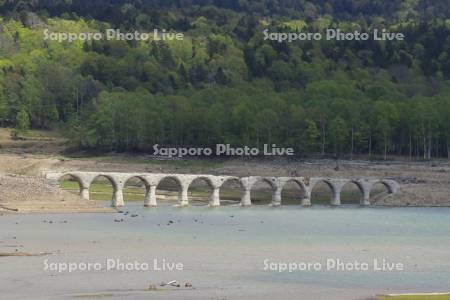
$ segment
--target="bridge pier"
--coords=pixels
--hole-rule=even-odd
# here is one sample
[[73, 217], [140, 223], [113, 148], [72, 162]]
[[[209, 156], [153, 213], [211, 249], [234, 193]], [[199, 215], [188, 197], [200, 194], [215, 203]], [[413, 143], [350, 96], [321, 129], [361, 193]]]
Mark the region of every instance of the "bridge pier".
[[311, 199], [310, 197], [306, 197], [302, 199], [302, 203], [301, 203], [303, 207], [310, 207], [311, 205]]
[[121, 188], [115, 188], [113, 193], [112, 206], [113, 207], [122, 207], [124, 206], [123, 189]]
[[370, 206], [370, 191], [371, 189], [364, 186], [363, 187], [362, 192], [363, 196], [360, 205], [363, 206]]
[[341, 205], [341, 201], [340, 192], [333, 192], [332, 198], [330, 204], [333, 206], [339, 206]]
[[346, 183], [346, 181], [336, 180], [331, 180], [329, 181], [332, 188], [332, 196], [331, 203], [329, 203], [333, 206], [340, 206], [341, 204], [341, 193], [342, 189]]
[[367, 196], [365, 192], [362, 200], [360, 204], [362, 206], [370, 206], [370, 197], [368, 194]]
[[272, 193], [272, 200], [271, 205], [274, 206], [281, 206], [281, 200], [282, 202], [281, 195], [282, 190], [280, 186], [276, 186]]
[[305, 194], [303, 199], [302, 200], [302, 206], [305, 207], [309, 207], [313, 204], [311, 202], [313, 185], [311, 185], [311, 183], [309, 179], [308, 180], [307, 184], [305, 184], [304, 188], [304, 192]]
[[157, 186], [155, 185], [151, 185], [147, 187], [146, 188], [146, 192], [144, 202], [144, 206], [147, 207], [156, 207], [157, 205], [156, 194], [156, 190]]
[[80, 197], [84, 200], [90, 200], [89, 188], [83, 187], [81, 187], [80, 190]]
[[252, 205], [251, 198], [251, 190], [246, 188], [244, 191], [244, 192], [241, 199], [241, 206], [250, 206]]
[[216, 207], [220, 206], [220, 188], [216, 187], [214, 187], [212, 192], [209, 205], [212, 207]]
[[377, 181], [372, 180], [368, 180], [360, 179], [362, 180], [353, 181], [358, 184], [358, 188], [359, 187], [362, 194], [362, 198], [360, 202], [360, 205], [363, 206], [370, 206], [370, 193], [372, 189], [374, 184]]
[[179, 194], [179, 206], [184, 207], [188, 206], [189, 204], [188, 195], [188, 191], [189, 185], [183, 184], [181, 186], [181, 190]]

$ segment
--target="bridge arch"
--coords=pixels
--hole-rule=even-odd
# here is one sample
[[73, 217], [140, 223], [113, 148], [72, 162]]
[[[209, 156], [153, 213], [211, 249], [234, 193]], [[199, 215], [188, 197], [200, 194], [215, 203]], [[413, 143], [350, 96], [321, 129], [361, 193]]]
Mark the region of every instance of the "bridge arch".
[[[272, 202], [273, 193], [276, 191], [277, 187], [276, 179], [268, 177], [257, 177], [250, 183], [249, 187], [251, 203], [259, 205], [270, 205]], [[260, 185], [261, 188], [258, 193], [254, 188]], [[268, 186], [270, 190], [269, 194], [267, 190]]]
[[[148, 198], [148, 194], [150, 191], [150, 184], [144, 176], [138, 175], [132, 175], [125, 177], [123, 181], [123, 188], [128, 192], [124, 194], [124, 200], [136, 200], [137, 196], [143, 194], [143, 200], [145, 204], [145, 200], [147, 196]], [[141, 185], [138, 184], [140, 183]]]
[[169, 174], [167, 175], [160, 176], [156, 182], [156, 186], [158, 186], [163, 182], [168, 180], [172, 180], [174, 183], [175, 181], [180, 188], [182, 185], [182, 180], [176, 175], [171, 175]]
[[242, 178], [237, 177], [229, 176], [231, 177], [222, 178], [221, 181], [221, 187], [230, 182], [234, 182], [240, 186], [240, 188], [244, 189], [245, 188], [244, 184], [241, 179]]
[[81, 176], [75, 173], [64, 173], [60, 175], [59, 174], [58, 179], [57, 177], [58, 181], [62, 180], [65, 176], [66, 178], [68, 177], [76, 181], [81, 185], [84, 185], [84, 181], [81, 177]]
[[[222, 203], [229, 204], [236, 204], [240, 203], [242, 198], [245, 191], [245, 187], [240, 178], [236, 177], [230, 177], [226, 178], [222, 178], [220, 187], [219, 196], [220, 206]], [[235, 191], [238, 190], [238, 193]]]
[[395, 184], [388, 180], [378, 180], [373, 182], [372, 188], [372, 190], [375, 185], [380, 184], [386, 187], [386, 188], [390, 195], [396, 192], [396, 189]]
[[117, 180], [112, 176], [106, 173], [99, 173], [94, 176], [93, 177], [89, 182], [89, 186], [87, 187], [91, 188], [91, 185], [96, 181], [101, 178], [104, 178], [108, 180], [111, 184], [114, 189], [117, 189], [119, 185]]
[[[112, 193], [111, 198], [111, 202], [113, 207], [123, 206], [123, 199], [122, 190], [119, 186], [119, 184], [117, 180], [112, 176], [108, 174], [104, 173], [97, 173], [99, 174], [95, 174], [89, 182], [88, 186], [88, 190], [91, 198], [93, 193], [92, 191], [94, 183], [101, 180], [101, 179], [105, 179], [111, 186], [111, 191]], [[102, 191], [102, 193], [107, 194], [109, 194], [108, 188], [107, 188]]]
[[[307, 189], [304, 183], [300, 180], [296, 178], [289, 178], [284, 180], [279, 184], [278, 188], [280, 189], [281, 197], [281, 201], [280, 205], [287, 202], [286, 197], [287, 199], [289, 195], [287, 191], [290, 186], [295, 186], [297, 190], [301, 191], [300, 192], [300, 198], [298, 202], [300, 202], [297, 204], [301, 204], [303, 199], [307, 196]], [[297, 191], [296, 192], [297, 195]]]
[[145, 186], [149, 186], [150, 184], [146, 177], [143, 175], [136, 175], [132, 174], [124, 178], [123, 182], [125, 187], [125, 184], [132, 180], [138, 180], [144, 184]]
[[365, 187], [359, 181], [351, 179], [343, 183], [342, 182], [342, 187], [340, 190], [340, 195], [341, 203], [348, 204], [353, 204], [357, 203], [359, 204], [363, 203], [365, 195]]
[[211, 203], [211, 197], [213, 193], [215, 186], [213, 182], [210, 177], [206, 176], [195, 176], [197, 177], [193, 177], [187, 185], [188, 198], [188, 202], [191, 204], [197, 201], [201, 202], [204, 197], [200, 196], [198, 198], [194, 195], [195, 191], [194, 190], [196, 184], [202, 188], [206, 185], [208, 190], [208, 196], [207, 194], [208, 203]]
[[389, 180], [375, 180], [377, 181], [373, 181], [369, 189], [369, 194], [370, 202], [373, 203], [378, 201], [388, 196], [396, 193], [397, 191], [397, 183]]
[[[177, 202], [182, 203], [183, 191], [187, 187], [183, 187], [183, 181], [180, 177], [176, 175], [172, 175], [168, 174], [168, 175], [159, 176], [155, 183], [155, 203], [163, 199], [163, 196], [165, 200], [167, 196], [169, 199], [171, 196], [171, 192], [175, 192], [177, 195]], [[162, 189], [160, 188], [165, 187], [166, 194], [161, 193], [157, 194], [157, 191]], [[187, 195], [187, 189], [186, 191], [186, 197]]]
[[215, 185], [211, 178], [211, 177], [203, 175], [199, 175], [192, 178], [188, 184], [188, 187], [190, 187], [194, 181], [200, 181], [200, 180], [206, 183], [207, 183], [210, 188], [214, 188]]
[[250, 184], [249, 188], [251, 189], [255, 186], [254, 185], [261, 183], [265, 183], [269, 185], [273, 190], [275, 190], [277, 185], [276, 184], [276, 178], [264, 177], [255, 177]]
[[67, 182], [76, 182], [78, 185], [78, 193], [82, 199], [89, 200], [89, 193], [84, 192], [86, 188], [86, 184], [84, 181], [79, 175], [72, 173], [64, 173], [57, 177], [58, 186], [62, 189], [65, 190], [69, 191], [73, 191], [73, 189], [70, 184], [66, 183]]
[[[310, 189], [310, 194], [311, 204], [313, 204], [313, 202], [321, 202], [331, 204], [336, 193], [337, 192], [335, 186], [331, 180], [327, 179], [320, 179], [314, 182], [311, 182]], [[322, 191], [318, 191], [318, 189], [322, 187], [326, 187], [329, 192], [329, 193], [325, 192], [325, 194], [322, 194]], [[324, 197], [329, 197], [328, 201], [324, 199], [320, 199], [321, 196]], [[328, 194], [331, 193], [331, 195]]]

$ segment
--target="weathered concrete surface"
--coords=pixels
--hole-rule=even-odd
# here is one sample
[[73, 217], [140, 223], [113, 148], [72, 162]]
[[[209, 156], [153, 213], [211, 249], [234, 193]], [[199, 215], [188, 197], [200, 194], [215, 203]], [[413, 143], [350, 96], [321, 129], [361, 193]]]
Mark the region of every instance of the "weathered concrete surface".
[[341, 203], [341, 192], [343, 187], [349, 183], [353, 183], [357, 185], [362, 195], [362, 199], [360, 204], [365, 206], [370, 205], [370, 193], [374, 185], [378, 183], [385, 185], [388, 190], [389, 194], [395, 194], [399, 192], [399, 187], [398, 183], [392, 180], [382, 179], [347, 179], [314, 177], [316, 178], [294, 177], [270, 177], [254, 176], [244, 177], [205, 175], [177, 174], [139, 173], [95, 172], [85, 172], [77, 171], [73, 172], [45, 172], [43, 176], [57, 186], [59, 180], [65, 176], [70, 176], [79, 183], [80, 189], [80, 195], [82, 199], [89, 200], [89, 189], [93, 181], [100, 176], [107, 178], [111, 183], [113, 187], [112, 207], [124, 207], [123, 190], [127, 181], [133, 178], [139, 179], [144, 183], [146, 190], [144, 205], [150, 207], [157, 206], [156, 195], [156, 189], [160, 182], [164, 179], [170, 178], [176, 181], [179, 187], [178, 196], [179, 206], [189, 206], [188, 190], [193, 181], [197, 179], [202, 179], [211, 187], [212, 191], [210, 202], [210, 206], [220, 206], [220, 190], [224, 183], [231, 180], [238, 181], [243, 191], [241, 202], [241, 206], [249, 206], [252, 204], [251, 197], [251, 191], [254, 185], [259, 182], [265, 182], [269, 184], [272, 190], [272, 200], [271, 205], [276, 206], [281, 205], [281, 193], [284, 187], [287, 183], [292, 182], [298, 185], [305, 195], [302, 201], [302, 205], [307, 206], [311, 206], [311, 195], [313, 190], [316, 185], [322, 182], [328, 185], [332, 191], [332, 196], [330, 200], [330, 205], [339, 206]]

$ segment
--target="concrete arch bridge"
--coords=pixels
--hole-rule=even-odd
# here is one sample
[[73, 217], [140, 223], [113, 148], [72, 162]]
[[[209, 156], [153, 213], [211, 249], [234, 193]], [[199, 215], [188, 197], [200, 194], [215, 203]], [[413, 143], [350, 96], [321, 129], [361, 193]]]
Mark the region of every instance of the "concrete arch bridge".
[[303, 192], [304, 197], [301, 201], [302, 206], [310, 206], [312, 191], [316, 185], [323, 182], [329, 186], [332, 192], [330, 204], [336, 206], [341, 205], [341, 193], [344, 186], [349, 183], [355, 184], [358, 188], [362, 195], [360, 204], [364, 206], [370, 205], [370, 194], [375, 184], [381, 183], [386, 187], [389, 194], [392, 195], [399, 192], [399, 186], [397, 182], [389, 179], [348, 179], [317, 177], [312, 178], [302, 177], [275, 177], [253, 176], [245, 177], [184, 174], [131, 173], [105, 172], [86, 172], [76, 171], [72, 172], [45, 172], [43, 176], [57, 186], [61, 178], [69, 176], [78, 182], [80, 189], [80, 195], [82, 199], [89, 200], [89, 189], [91, 185], [97, 178], [101, 177], [108, 178], [113, 188], [112, 207], [120, 207], [124, 206], [123, 190], [127, 182], [132, 179], [138, 179], [144, 183], [146, 189], [144, 205], [150, 207], [157, 206], [156, 189], [160, 182], [168, 178], [173, 179], [179, 185], [178, 196], [178, 201], [180, 206], [185, 206], [189, 205], [188, 189], [195, 180], [200, 179], [206, 182], [212, 189], [211, 197], [209, 203], [210, 206], [220, 206], [220, 190], [225, 183], [229, 181], [235, 181], [241, 186], [242, 192], [240, 203], [243, 207], [252, 205], [251, 192], [253, 186], [259, 182], [265, 182], [270, 185], [272, 192], [272, 198], [271, 205], [276, 206], [281, 205], [281, 193], [286, 184], [291, 182], [296, 184]]

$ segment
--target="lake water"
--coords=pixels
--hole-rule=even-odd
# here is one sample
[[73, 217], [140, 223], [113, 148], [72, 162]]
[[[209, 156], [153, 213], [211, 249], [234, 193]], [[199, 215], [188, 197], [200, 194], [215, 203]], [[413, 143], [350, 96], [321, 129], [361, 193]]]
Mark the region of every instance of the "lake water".
[[[357, 206], [303, 208], [292, 205], [280, 208], [258, 207], [243, 208], [235, 207], [224, 207], [212, 209], [205, 207], [176, 208], [169, 206], [161, 206], [155, 209], [143, 208], [140, 203], [130, 203], [123, 210], [129, 214], [77, 214], [0, 216], [1, 239], [0, 248], [2, 253], [18, 251], [32, 253], [49, 252], [54, 254], [38, 257], [0, 257], [0, 294], [7, 299], [39, 298], [44, 299], [108, 297], [114, 299], [262, 299], [367, 299], [376, 294], [410, 292], [450, 292], [450, 208], [361, 208]], [[102, 269], [89, 271], [59, 272], [44, 269], [46, 264], [50, 266], [69, 263], [82, 267], [84, 263], [97, 263]], [[111, 270], [106, 270], [108, 260], [150, 265], [149, 271], [121, 271], [110, 265]], [[313, 264], [322, 268], [280, 273], [274, 267], [284, 266], [278, 263], [290, 263], [299, 267]], [[182, 287], [161, 287], [162, 291], [146, 291], [149, 285], [176, 280]], [[403, 270], [374, 270], [374, 260], [387, 262], [387, 267], [403, 265]], [[182, 270], [153, 270], [156, 259], [159, 268], [177, 263], [182, 264]], [[345, 264], [346, 271], [333, 269], [332, 262]], [[368, 266], [368, 270], [347, 270], [358, 265]], [[188, 281], [194, 288], [183, 288]]]

